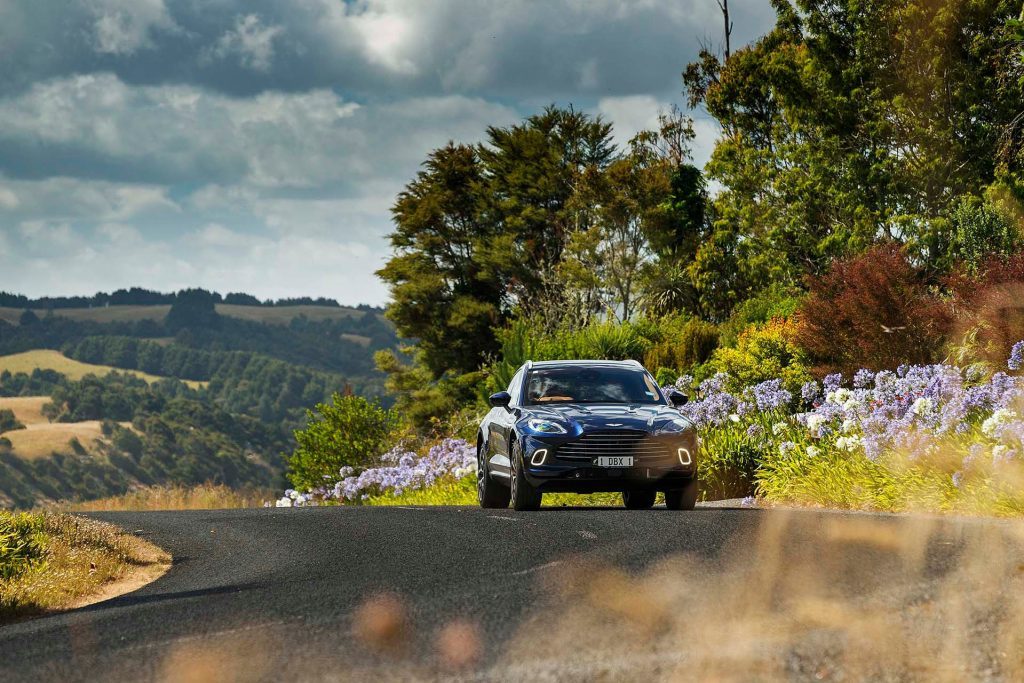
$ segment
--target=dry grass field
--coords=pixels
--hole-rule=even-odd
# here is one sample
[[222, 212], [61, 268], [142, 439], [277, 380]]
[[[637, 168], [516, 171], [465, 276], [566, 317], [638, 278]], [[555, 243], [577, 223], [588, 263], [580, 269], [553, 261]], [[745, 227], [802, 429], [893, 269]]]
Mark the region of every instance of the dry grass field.
[[165, 485], [138, 488], [122, 495], [101, 499], [74, 503], [60, 502], [53, 504], [53, 508], [62, 511], [107, 511], [198, 510], [239, 508], [258, 508], [275, 501], [280, 492], [274, 490], [251, 488], [233, 489], [221, 484], [207, 483], [193, 486]]
[[0, 397], [0, 410], [8, 409], [13, 412], [17, 420], [26, 425], [44, 423], [48, 422], [42, 413], [42, 407], [51, 400], [46, 396], [30, 396], [28, 397]]
[[[65, 357], [57, 351], [51, 350], [34, 350], [26, 352], [4, 356], [0, 356], [0, 372], [7, 370], [13, 373], [30, 373], [35, 369], [50, 369], [65, 375], [72, 380], [78, 380], [88, 374], [103, 376], [113, 371], [117, 371], [133, 375], [150, 382], [154, 382], [164, 378], [134, 370], [123, 370], [107, 366], [85, 363]], [[184, 382], [193, 388], [197, 388], [207, 383], [189, 380]]]
[[216, 311], [221, 315], [268, 324], [287, 325], [295, 318], [303, 316], [312, 321], [332, 320], [350, 318], [362, 314], [356, 309], [325, 306], [305, 305], [266, 307], [225, 304], [216, 304]]
[[11, 442], [14, 455], [26, 460], [30, 460], [47, 457], [55, 452], [69, 453], [73, 451], [69, 443], [74, 437], [88, 451], [92, 450], [95, 441], [102, 437], [100, 421], [86, 421], [75, 423], [47, 423], [27, 424], [25, 429], [6, 432], [2, 436]]
[[370, 337], [355, 334], [345, 333], [340, 335], [342, 339], [359, 344], [364, 347], [368, 347], [372, 341]]
[[[163, 321], [170, 309], [170, 305], [153, 305], [151, 306], [115, 306], [91, 308], [78, 308], [54, 309], [53, 315], [80, 321], [88, 321], [100, 323], [119, 322], [130, 322], [144, 320]], [[0, 318], [12, 324], [17, 324], [22, 313], [23, 309], [0, 307]], [[47, 311], [42, 309], [35, 309], [34, 313], [41, 318], [47, 315]]]

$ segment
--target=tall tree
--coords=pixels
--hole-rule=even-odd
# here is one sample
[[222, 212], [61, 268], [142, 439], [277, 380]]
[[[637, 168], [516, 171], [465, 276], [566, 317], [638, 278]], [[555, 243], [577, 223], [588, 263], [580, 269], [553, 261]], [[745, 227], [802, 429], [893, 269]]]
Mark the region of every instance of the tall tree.
[[560, 309], [565, 300], [554, 275], [572, 235], [593, 225], [594, 209], [581, 199], [586, 176], [605, 169], [615, 154], [610, 125], [581, 112], [551, 107], [515, 126], [489, 128], [486, 142], [476, 147], [451, 144], [432, 153], [415, 180], [400, 194], [392, 211], [396, 228], [390, 239], [395, 253], [379, 274], [391, 287], [393, 301], [387, 312], [402, 336], [418, 340], [420, 358], [436, 379], [448, 372], [467, 373], [477, 369], [498, 348], [494, 332], [515, 309], [528, 313]]
[[423, 361], [437, 378], [447, 371], [468, 372], [476, 369], [485, 355], [496, 350], [492, 328], [501, 324], [503, 317], [504, 282], [493, 277], [480, 253], [488, 242], [499, 237], [496, 228], [481, 215], [481, 187], [484, 169], [475, 147], [450, 144], [431, 153], [418, 175], [399, 196], [392, 210], [395, 228], [390, 238], [395, 253], [378, 275], [390, 285], [393, 301], [386, 311], [402, 336], [417, 339]]
[[[723, 126], [707, 171], [724, 189], [715, 201], [715, 221], [728, 223], [727, 229], [743, 236], [740, 243], [753, 286], [773, 280], [796, 282], [805, 274], [821, 273], [833, 258], [859, 250], [881, 238], [906, 242], [916, 257], [926, 262], [936, 257], [936, 232], [950, 229], [945, 218], [954, 197], [979, 194], [1001, 174], [1011, 177], [1019, 171], [1019, 151], [1001, 155], [1000, 140], [1013, 140], [1011, 123], [1021, 114], [1021, 81], [1008, 76], [1019, 60], [1020, 42], [1012, 33], [1021, 4], [1000, 0], [884, 0], [866, 4], [852, 1], [774, 0], [778, 23], [765, 37], [722, 60], [706, 51], [683, 74], [689, 105], [705, 107]], [[998, 160], [1009, 159], [1001, 172]]]

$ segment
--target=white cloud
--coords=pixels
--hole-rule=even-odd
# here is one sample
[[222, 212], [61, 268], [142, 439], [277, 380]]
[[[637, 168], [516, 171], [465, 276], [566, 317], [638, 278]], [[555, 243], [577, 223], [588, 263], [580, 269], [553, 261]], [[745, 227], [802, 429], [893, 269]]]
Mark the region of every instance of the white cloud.
[[55, 222], [44, 220], [28, 220], [20, 223], [17, 228], [21, 240], [22, 248], [29, 253], [44, 254], [51, 252], [58, 253], [65, 253], [74, 252], [86, 245], [83, 237], [73, 230], [70, 224], [65, 222]]
[[6, 191], [17, 197], [18, 201], [12, 205], [0, 202], [0, 218], [11, 220], [21, 217], [27, 219], [33, 216], [46, 216], [48, 220], [71, 221], [86, 219], [102, 222], [121, 222], [139, 215], [160, 211], [179, 212], [179, 206], [168, 197], [168, 188], [151, 185], [120, 183], [63, 177], [56, 177], [43, 180], [5, 180], [6, 188], [0, 187], [0, 196]]
[[14, 209], [18, 207], [20, 203], [18, 196], [13, 190], [7, 187], [0, 186], [0, 208], [7, 209]]
[[409, 17], [397, 12], [389, 11], [388, 7], [373, 7], [384, 3], [368, 3], [363, 11], [349, 14], [347, 20], [363, 43], [365, 56], [370, 62], [382, 65], [389, 69], [402, 74], [411, 74], [416, 72], [416, 64], [410, 53], [410, 40], [414, 35], [415, 27]]
[[294, 94], [270, 92], [246, 99], [228, 97], [189, 86], [129, 86], [110, 74], [71, 77], [40, 84], [18, 97], [0, 101], [0, 158], [5, 144], [50, 151], [32, 162], [45, 163], [52, 154], [55, 173], [70, 155], [83, 158], [83, 163], [121, 167], [125, 176], [157, 182], [243, 182], [265, 188], [353, 188], [372, 178], [408, 177], [429, 150], [451, 139], [478, 140], [488, 124], [504, 124], [516, 119], [519, 114], [507, 106], [455, 95], [390, 102], [370, 107], [347, 101], [327, 89]]
[[274, 54], [274, 40], [285, 31], [282, 26], [264, 26], [256, 13], [237, 17], [236, 25], [230, 30], [224, 33], [209, 52], [211, 56], [219, 58], [235, 57], [242, 66], [258, 71], [266, 71], [270, 68]]
[[692, 144], [692, 155], [696, 165], [703, 168], [709, 160], [716, 141], [721, 132], [721, 128], [716, 121], [706, 115], [694, 117], [694, 131], [696, 136]]
[[121, 245], [138, 245], [143, 244], [144, 240], [142, 234], [133, 226], [121, 223], [103, 223], [96, 228], [96, 235], [104, 238], [110, 242]]
[[616, 141], [620, 146], [625, 144], [641, 130], [657, 130], [659, 123], [658, 118], [660, 113], [668, 110], [671, 105], [662, 102], [650, 95], [632, 95], [628, 96], [602, 98], [598, 101], [597, 108], [598, 113], [607, 121], [613, 122]]
[[163, 0], [91, 0], [85, 4], [92, 11], [95, 46], [96, 52], [118, 55], [129, 55], [142, 48], [152, 47], [151, 33], [158, 30], [172, 30], [176, 27], [168, 12]]

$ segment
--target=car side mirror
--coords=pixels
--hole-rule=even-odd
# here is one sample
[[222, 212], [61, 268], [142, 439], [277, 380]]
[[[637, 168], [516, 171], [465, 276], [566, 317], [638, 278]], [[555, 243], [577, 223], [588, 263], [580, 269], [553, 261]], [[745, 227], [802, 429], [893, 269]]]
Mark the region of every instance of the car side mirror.
[[511, 398], [510, 394], [506, 391], [501, 391], [494, 394], [489, 397], [489, 402], [492, 407], [497, 407], [508, 408]]
[[680, 391], [671, 388], [667, 393], [667, 396], [672, 405], [676, 407], [680, 407], [688, 402], [688, 396]]

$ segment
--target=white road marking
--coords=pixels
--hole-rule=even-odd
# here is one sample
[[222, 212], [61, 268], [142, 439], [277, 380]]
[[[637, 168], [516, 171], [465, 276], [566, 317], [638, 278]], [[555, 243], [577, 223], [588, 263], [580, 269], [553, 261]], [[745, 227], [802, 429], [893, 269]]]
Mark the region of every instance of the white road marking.
[[516, 522], [520, 521], [519, 519], [505, 516], [492, 515], [488, 515], [488, 518], [493, 519], [497, 519]]
[[523, 570], [515, 572], [513, 572], [513, 575], [519, 576], [531, 573], [538, 571], [561, 564], [561, 561], [557, 560]]
[[597, 540], [597, 535], [590, 531], [584, 530], [576, 531], [582, 538], [590, 540]]

